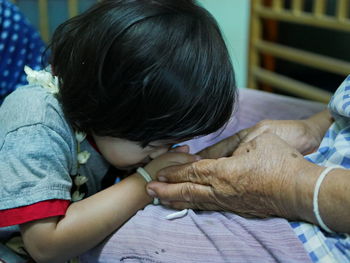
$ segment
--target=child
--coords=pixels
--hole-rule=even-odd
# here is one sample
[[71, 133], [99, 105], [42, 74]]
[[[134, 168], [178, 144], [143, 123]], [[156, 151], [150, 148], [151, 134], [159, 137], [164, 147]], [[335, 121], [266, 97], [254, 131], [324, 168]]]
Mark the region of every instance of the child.
[[[51, 66], [54, 77], [48, 72], [36, 72], [26, 68], [30, 85], [22, 87], [6, 98], [0, 110], [0, 228], [1, 240], [11, 247], [15, 231], [19, 230], [26, 251], [36, 262], [62, 262], [80, 254], [95, 246], [118, 228], [136, 212], [152, 202], [145, 189], [147, 181], [152, 180], [159, 170], [170, 165], [196, 161], [196, 156], [178, 152], [166, 153], [170, 146], [186, 139], [214, 132], [224, 125], [230, 118], [235, 99], [235, 83], [233, 70], [226, 47], [217, 24], [207, 11], [188, 0], [106, 0], [97, 4], [86, 12], [62, 24], [54, 33], [51, 45]], [[101, 190], [110, 166], [122, 169], [129, 169], [144, 166], [144, 170], [133, 174], [120, 182]]]

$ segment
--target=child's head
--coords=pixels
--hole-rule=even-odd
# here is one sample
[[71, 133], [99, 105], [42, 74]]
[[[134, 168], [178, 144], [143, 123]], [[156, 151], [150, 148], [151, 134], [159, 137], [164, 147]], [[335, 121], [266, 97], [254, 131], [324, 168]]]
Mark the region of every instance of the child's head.
[[106, 0], [97, 4], [86, 12], [64, 23], [55, 31], [51, 45], [52, 49], [51, 64], [60, 81], [60, 92], [59, 97], [66, 116], [76, 129], [100, 136], [109, 136], [137, 142], [144, 146], [155, 141], [174, 141], [215, 132], [226, 123], [231, 115], [235, 99], [235, 83], [234, 74], [227, 49], [217, 24], [209, 13], [189, 0]]

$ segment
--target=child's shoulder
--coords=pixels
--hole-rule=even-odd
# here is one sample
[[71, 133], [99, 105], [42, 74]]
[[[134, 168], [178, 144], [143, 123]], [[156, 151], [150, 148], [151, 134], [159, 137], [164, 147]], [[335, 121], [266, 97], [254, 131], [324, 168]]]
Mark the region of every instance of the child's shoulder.
[[22, 127], [40, 124], [58, 129], [67, 129], [68, 124], [65, 119], [60, 105], [55, 96], [47, 91], [41, 85], [28, 85], [19, 88], [9, 95], [4, 101], [0, 108], [0, 112], [1, 128], [2, 132], [7, 133]]

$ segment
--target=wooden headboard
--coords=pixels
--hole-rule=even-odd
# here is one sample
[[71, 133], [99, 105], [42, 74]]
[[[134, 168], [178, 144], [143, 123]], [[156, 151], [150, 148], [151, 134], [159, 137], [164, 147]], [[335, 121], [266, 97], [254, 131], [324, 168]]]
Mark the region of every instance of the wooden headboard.
[[[299, 97], [324, 102], [328, 102], [332, 93], [318, 87], [282, 74], [277, 73], [274, 69], [273, 62], [274, 59], [279, 59], [314, 68], [319, 70], [344, 76], [350, 75], [350, 63], [349, 61], [321, 54], [308, 50], [304, 50], [276, 42], [270, 31], [270, 38], [266, 36], [266, 30], [276, 30], [276, 23], [285, 22], [283, 23], [304, 25], [309, 27], [320, 28], [342, 32], [345, 34], [350, 34], [350, 0], [335, 0], [331, 1], [322, 0], [257, 0], [251, 0], [251, 7], [249, 57], [248, 82], [248, 88], [258, 89], [262, 85], [267, 85], [278, 91]], [[332, 1], [334, 11], [329, 13], [329, 5]], [[266, 57], [269, 59], [270, 63], [262, 63]]]

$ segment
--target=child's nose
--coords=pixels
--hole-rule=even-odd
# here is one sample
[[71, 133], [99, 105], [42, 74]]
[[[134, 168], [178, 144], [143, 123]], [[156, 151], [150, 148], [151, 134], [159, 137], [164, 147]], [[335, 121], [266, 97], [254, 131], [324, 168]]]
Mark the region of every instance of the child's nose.
[[149, 156], [151, 159], [154, 159], [167, 152], [169, 149], [168, 147], [164, 146], [165, 147], [160, 147], [153, 151]]

